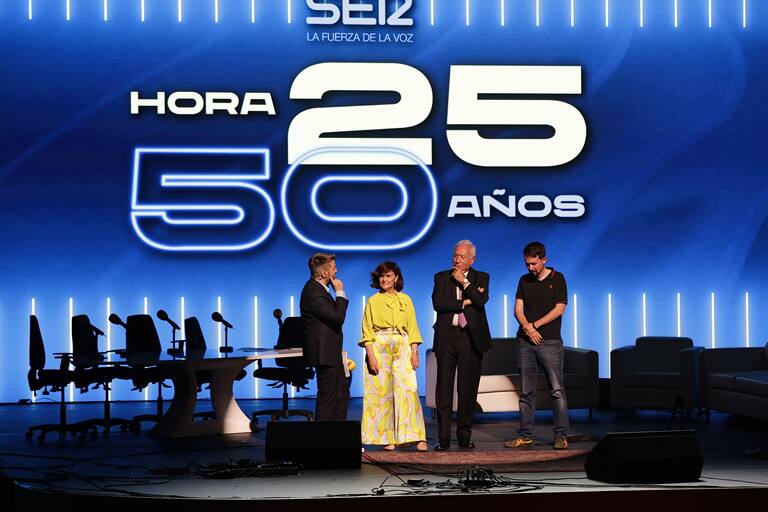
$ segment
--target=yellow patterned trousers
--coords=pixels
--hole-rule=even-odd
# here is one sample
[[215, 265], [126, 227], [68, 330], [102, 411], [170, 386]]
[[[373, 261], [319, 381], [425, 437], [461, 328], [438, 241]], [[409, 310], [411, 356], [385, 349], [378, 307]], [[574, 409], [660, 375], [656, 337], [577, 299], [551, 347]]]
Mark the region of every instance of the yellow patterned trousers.
[[411, 350], [406, 338], [394, 331], [377, 331], [373, 349], [380, 366], [378, 375], [372, 375], [366, 369], [364, 379], [364, 397], [361, 427], [362, 443], [371, 445], [404, 444], [426, 440], [424, 419], [417, 389], [416, 374], [412, 367], [410, 360]]

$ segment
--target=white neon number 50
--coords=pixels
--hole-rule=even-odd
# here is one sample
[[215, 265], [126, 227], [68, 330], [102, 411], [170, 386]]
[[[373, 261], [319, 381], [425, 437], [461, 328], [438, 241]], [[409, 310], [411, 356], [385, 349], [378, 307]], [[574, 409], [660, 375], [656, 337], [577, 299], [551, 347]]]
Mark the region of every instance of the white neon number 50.
[[574, 159], [583, 149], [586, 139], [586, 123], [581, 113], [572, 105], [556, 100], [500, 99], [479, 99], [479, 94], [581, 94], [581, 68], [577, 66], [456, 66], [451, 65], [447, 125], [519, 126], [534, 125], [548, 125], [555, 129], [554, 137], [543, 139], [490, 139], [481, 137], [476, 129], [447, 129], [447, 136], [450, 146], [456, 155], [467, 163], [487, 167], [510, 167], [525, 166], [544, 167], [561, 165]]
[[[343, 138], [321, 137], [321, 134], [407, 128], [421, 124], [431, 112], [433, 100], [430, 83], [420, 71], [410, 66], [394, 63], [355, 63], [327, 62], [313, 65], [301, 71], [292, 84], [290, 98], [295, 100], [321, 99], [325, 93], [335, 91], [367, 92], [372, 91], [389, 91], [398, 93], [401, 97], [399, 103], [391, 104], [310, 108], [295, 116], [288, 129], [288, 160], [291, 165], [303, 156], [318, 149], [339, 147], [350, 148], [397, 148], [412, 154], [429, 166], [432, 162], [431, 138], [394, 138], [372, 137]], [[413, 161], [394, 152], [371, 152], [354, 151], [343, 154], [324, 152], [316, 153], [301, 162], [306, 165], [413, 165]]]

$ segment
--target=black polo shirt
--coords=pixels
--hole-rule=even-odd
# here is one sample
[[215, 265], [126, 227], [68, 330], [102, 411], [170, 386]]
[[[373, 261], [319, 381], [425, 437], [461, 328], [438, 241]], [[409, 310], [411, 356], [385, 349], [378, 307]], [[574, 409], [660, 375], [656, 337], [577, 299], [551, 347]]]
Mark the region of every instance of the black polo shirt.
[[[515, 299], [523, 299], [524, 307], [524, 315], [529, 322], [534, 322], [548, 313], [559, 303], [567, 304], [568, 300], [566, 281], [562, 274], [550, 268], [551, 272], [545, 279], [541, 280], [529, 273], [520, 277]], [[555, 320], [545, 325], [539, 326], [537, 323], [537, 329], [544, 339], [562, 339], [561, 333], [562, 315]], [[518, 331], [517, 336], [526, 339], [528, 339], [521, 326]]]

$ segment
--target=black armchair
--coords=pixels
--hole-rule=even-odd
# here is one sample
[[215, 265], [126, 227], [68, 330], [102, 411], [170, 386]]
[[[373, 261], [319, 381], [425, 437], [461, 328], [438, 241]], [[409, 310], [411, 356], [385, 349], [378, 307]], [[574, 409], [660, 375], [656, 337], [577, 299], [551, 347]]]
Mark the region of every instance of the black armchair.
[[[314, 411], [299, 409], [288, 409], [288, 385], [293, 386], [298, 389], [307, 389], [306, 385], [314, 376], [314, 370], [310, 367], [306, 358], [302, 357], [279, 358], [275, 360], [278, 367], [262, 367], [261, 360], [258, 360], [258, 368], [253, 372], [254, 377], [274, 381], [269, 385], [274, 388], [283, 387], [282, 402], [282, 409], [276, 409], [256, 411], [252, 413], [252, 421], [253, 429], [256, 430], [259, 415], [270, 415], [273, 421], [292, 416], [304, 416], [311, 422], [314, 418]], [[275, 310], [274, 314], [280, 327], [278, 342], [275, 348], [305, 348], [305, 338], [304, 327], [300, 317], [289, 317], [283, 323], [281, 310]]]

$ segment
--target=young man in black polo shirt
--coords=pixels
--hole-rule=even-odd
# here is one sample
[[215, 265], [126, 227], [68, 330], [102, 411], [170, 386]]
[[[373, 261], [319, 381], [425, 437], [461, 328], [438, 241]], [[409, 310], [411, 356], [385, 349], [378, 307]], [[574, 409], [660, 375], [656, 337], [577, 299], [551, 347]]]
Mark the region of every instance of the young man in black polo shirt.
[[535, 421], [535, 412], [538, 365], [543, 367], [550, 389], [554, 419], [554, 449], [568, 449], [567, 434], [569, 423], [566, 395], [563, 380], [563, 344], [560, 331], [562, 318], [567, 302], [567, 287], [563, 275], [551, 267], [546, 267], [546, 249], [541, 242], [530, 242], [524, 249], [523, 254], [528, 273], [520, 277], [516, 294], [515, 316], [520, 326], [517, 334], [520, 350], [519, 354], [522, 382], [520, 402], [520, 428], [516, 439], [505, 442], [504, 447], [515, 448], [526, 447], [533, 444], [532, 427]]

